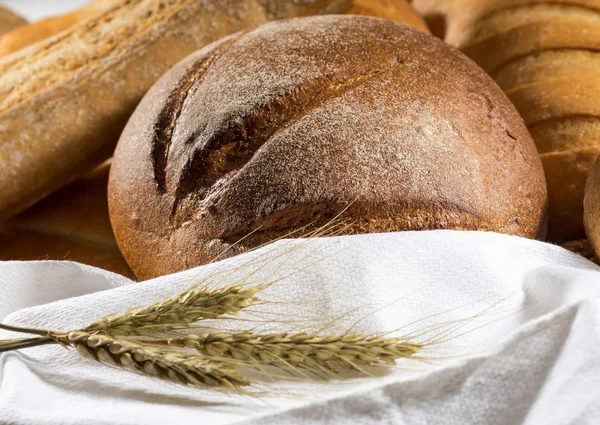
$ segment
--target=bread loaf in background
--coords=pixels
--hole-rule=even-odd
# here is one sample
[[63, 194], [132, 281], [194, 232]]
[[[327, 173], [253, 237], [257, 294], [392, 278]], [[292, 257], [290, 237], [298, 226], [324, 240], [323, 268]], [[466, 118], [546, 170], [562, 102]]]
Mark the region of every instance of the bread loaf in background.
[[109, 164], [104, 164], [84, 177], [72, 183], [25, 212], [0, 225], [0, 261], [15, 260], [71, 260], [101, 268], [131, 277], [132, 273], [119, 250], [110, 225], [107, 202], [107, 187]]
[[65, 15], [47, 18], [18, 28], [6, 33], [0, 37], [0, 57], [13, 53], [29, 45], [55, 35], [69, 28], [79, 22], [93, 17], [105, 12], [118, 3], [121, 0], [96, 0], [87, 4], [83, 7]]
[[596, 255], [596, 258], [600, 258], [600, 157], [593, 165], [585, 188], [584, 207], [584, 222], [586, 233], [592, 248]]
[[160, 0], [121, 0], [115, 7], [103, 14], [74, 26], [53, 38], [5, 58], [0, 63], [0, 164], [3, 172], [0, 176], [0, 220], [13, 216], [77, 177], [82, 175], [111, 156], [119, 136], [131, 113], [148, 88], [167, 70], [186, 55], [215, 40], [248, 27], [254, 27], [271, 20], [295, 16], [345, 11], [350, 1], [344, 0], [181, 0], [167, 2]]
[[[83, 7], [67, 14], [48, 18], [23, 26], [8, 32], [11, 28], [6, 29], [7, 34], [0, 36], [0, 57], [13, 53], [36, 42], [44, 40], [61, 32], [82, 21], [89, 19], [107, 11], [122, 0], [96, 0], [90, 2]], [[423, 19], [406, 0], [355, 0], [344, 13], [380, 17], [400, 22], [426, 32], [429, 32], [427, 25]]]
[[10, 31], [23, 25], [27, 24], [27, 21], [25, 19], [11, 11], [1, 6], [0, 7], [0, 36]]
[[484, 68], [497, 82], [521, 113], [539, 151], [548, 181], [549, 203], [549, 220], [548, 239], [558, 243], [585, 238], [583, 222], [583, 200], [585, 183], [594, 162], [600, 153], [600, 1], [594, 0], [414, 0], [413, 4], [425, 17], [430, 24], [432, 31], [460, 49]]
[[423, 19], [406, 0], [354, 0], [353, 4], [349, 7], [345, 14], [350, 14], [377, 17], [383, 18], [399, 22], [407, 25], [427, 33], [430, 33], [427, 25]]
[[534, 238], [544, 236], [547, 198], [542, 167], [534, 145], [519, 114], [491, 78], [460, 53], [431, 36], [387, 20], [354, 16], [325, 16], [276, 22], [220, 41], [186, 58], [168, 73], [150, 90], [131, 118], [117, 146], [109, 180], [109, 211], [118, 244], [135, 274], [142, 279], [174, 272], [211, 261], [225, 250], [231, 256], [306, 226], [320, 226], [347, 207], [348, 233], [433, 229], [488, 230]]

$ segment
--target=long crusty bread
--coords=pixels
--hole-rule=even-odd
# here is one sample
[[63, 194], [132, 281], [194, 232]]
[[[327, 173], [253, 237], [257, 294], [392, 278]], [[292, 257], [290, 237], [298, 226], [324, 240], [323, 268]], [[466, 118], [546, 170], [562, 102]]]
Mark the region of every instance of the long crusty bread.
[[110, 157], [122, 129], [138, 102], [153, 83], [166, 71], [185, 56], [211, 42], [232, 33], [276, 19], [305, 15], [344, 11], [350, 0], [123, 0], [107, 12], [73, 27], [57, 36], [7, 57], [0, 64], [0, 167], [3, 171], [0, 175], [0, 220], [14, 215]]
[[562, 242], [584, 238], [583, 213], [583, 201], [585, 181], [596, 158], [600, 153], [600, 0], [415, 0], [414, 4], [432, 25], [435, 33], [464, 52], [490, 73], [521, 113], [536, 144], [545, 169], [549, 194], [549, 241]]
[[108, 10], [121, 0], [96, 0], [87, 4], [83, 7], [72, 12], [64, 15], [47, 18], [30, 24], [21, 26], [8, 32], [0, 37], [0, 57], [8, 55], [36, 42], [43, 40], [59, 33], [84, 20], [89, 19]]
[[27, 21], [23, 18], [21, 16], [17, 15], [11, 11], [0, 6], [0, 35], [1, 35], [21, 26], [27, 24]]

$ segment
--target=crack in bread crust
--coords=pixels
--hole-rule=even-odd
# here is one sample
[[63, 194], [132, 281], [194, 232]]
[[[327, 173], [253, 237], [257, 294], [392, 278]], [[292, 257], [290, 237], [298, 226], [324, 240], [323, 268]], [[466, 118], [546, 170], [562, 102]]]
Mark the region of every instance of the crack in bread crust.
[[231, 117], [220, 124], [219, 128], [208, 137], [202, 139], [195, 132], [184, 143], [197, 145], [192, 154], [183, 166], [181, 176], [176, 186], [174, 203], [171, 215], [171, 222], [176, 228], [191, 220], [189, 208], [179, 209], [180, 203], [189, 199], [195, 206], [192, 210], [211, 209], [224, 185], [252, 159], [257, 152], [275, 136], [286, 130], [316, 110], [384, 73], [389, 71], [403, 64], [395, 57], [389, 57], [390, 65], [384, 69], [377, 69], [342, 80], [335, 76], [325, 76], [311, 81], [305, 85], [297, 87], [285, 94], [271, 98], [270, 102], [241, 116]]
[[174, 130], [177, 126], [178, 120], [185, 103], [190, 92], [197, 84], [200, 84], [204, 76], [208, 70], [228, 48], [244, 34], [248, 31], [245, 31], [215, 47], [215, 49], [192, 64], [186, 74], [174, 88], [169, 95], [164, 107], [160, 112], [157, 119], [157, 123], [154, 129], [154, 137], [152, 142], [151, 155], [154, 171], [154, 176], [160, 192], [166, 192], [166, 168], [168, 160], [168, 155], [172, 140]]

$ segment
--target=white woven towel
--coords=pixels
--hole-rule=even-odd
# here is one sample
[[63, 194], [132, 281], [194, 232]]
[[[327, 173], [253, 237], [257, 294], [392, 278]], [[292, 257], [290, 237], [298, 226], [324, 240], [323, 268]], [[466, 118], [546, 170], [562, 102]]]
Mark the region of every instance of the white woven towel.
[[[356, 332], [377, 333], [399, 329], [401, 333], [417, 332], [437, 324], [437, 335], [452, 330], [452, 320], [461, 325], [427, 351], [433, 362], [403, 361], [397, 369], [381, 376], [326, 384], [302, 382], [279, 382], [262, 386], [270, 395], [258, 397], [243, 397], [184, 388], [109, 368], [81, 358], [75, 352], [51, 345], [0, 356], [0, 424], [227, 424], [231, 423], [270, 424], [598, 424], [600, 419], [600, 269], [584, 259], [553, 245], [491, 233], [434, 231], [344, 237], [311, 241], [286, 241], [223, 263], [138, 284], [110, 273], [71, 263], [0, 263], [0, 317], [5, 323], [62, 330], [77, 328], [110, 313], [161, 300], [208, 276], [223, 276], [229, 282], [255, 271], [252, 281], [293, 273], [264, 292], [263, 298], [278, 302], [262, 306], [252, 319], [259, 317], [265, 330], [280, 331], [296, 326], [314, 327], [338, 315], [337, 330], [353, 327]], [[243, 327], [243, 323], [227, 321], [224, 326]], [[302, 323], [285, 323], [291, 318], [302, 319]], [[16, 336], [2, 331], [0, 339]], [[276, 261], [265, 260], [283, 253]]]

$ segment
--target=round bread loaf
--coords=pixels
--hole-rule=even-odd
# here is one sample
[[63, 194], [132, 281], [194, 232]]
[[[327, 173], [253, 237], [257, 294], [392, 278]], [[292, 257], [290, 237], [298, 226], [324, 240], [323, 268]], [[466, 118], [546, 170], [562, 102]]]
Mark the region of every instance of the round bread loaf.
[[109, 210], [117, 241], [127, 261], [140, 280], [208, 263], [228, 248], [227, 255], [234, 255], [307, 225], [320, 226], [347, 207], [348, 233], [430, 229], [488, 230], [529, 237], [545, 237], [547, 196], [542, 165], [521, 117], [495, 83], [471, 61], [436, 38], [388, 20], [356, 16], [326, 16], [277, 22], [225, 38], [186, 58], [154, 85], [132, 116], [117, 146], [109, 181]]

